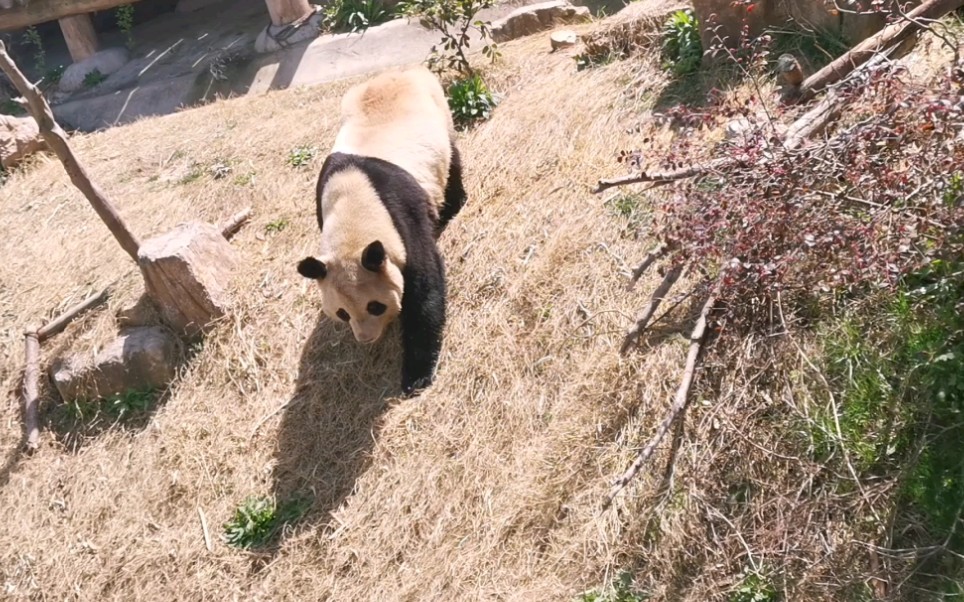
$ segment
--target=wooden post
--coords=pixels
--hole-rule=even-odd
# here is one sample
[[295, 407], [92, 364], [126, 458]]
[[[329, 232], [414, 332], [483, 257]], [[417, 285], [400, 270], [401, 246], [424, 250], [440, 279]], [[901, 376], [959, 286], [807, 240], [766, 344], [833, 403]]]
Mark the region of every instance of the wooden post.
[[313, 11], [307, 0], [265, 0], [271, 20], [272, 24], [276, 27], [293, 24], [313, 13]]
[[85, 170], [68, 145], [66, 132], [56, 123], [51, 109], [45, 98], [34, 85], [27, 80], [7, 52], [4, 43], [0, 40], [0, 68], [8, 77], [13, 85], [27, 101], [30, 114], [36, 120], [41, 134], [48, 145], [59, 158], [72, 182], [84, 195], [123, 249], [137, 263], [139, 241], [129, 229], [103, 191], [90, 179]]
[[73, 62], [79, 62], [94, 54], [98, 49], [98, 38], [89, 14], [81, 14], [66, 17], [59, 19], [59, 24]]

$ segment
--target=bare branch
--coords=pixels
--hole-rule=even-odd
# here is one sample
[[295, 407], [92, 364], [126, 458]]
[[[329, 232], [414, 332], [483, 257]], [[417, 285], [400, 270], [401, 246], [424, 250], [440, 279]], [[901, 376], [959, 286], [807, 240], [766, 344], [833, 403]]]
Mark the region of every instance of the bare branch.
[[23, 388], [23, 407], [26, 438], [26, 448], [29, 453], [36, 450], [39, 444], [39, 427], [38, 414], [39, 392], [39, 373], [40, 343], [37, 331], [28, 331], [25, 335], [25, 366]]
[[632, 345], [636, 343], [645, 330], [651, 319], [673, 286], [679, 278], [682, 272], [682, 266], [678, 266], [669, 270], [665, 275], [661, 283], [652, 294], [649, 305], [647, 307], [638, 319], [636, 324], [627, 334], [620, 349], [620, 354], [625, 354]]
[[661, 244], [648, 252], [646, 256], [637, 268], [633, 270], [631, 279], [627, 289], [631, 290], [642, 276], [656, 260], [664, 256], [668, 249], [666, 245]]
[[30, 83], [16, 65], [8, 53], [4, 44], [0, 40], [0, 67], [27, 102], [30, 113], [37, 123], [41, 135], [47, 144], [59, 158], [72, 183], [82, 192], [123, 249], [136, 263], [139, 241], [129, 229], [105, 194], [89, 177], [85, 169], [75, 156], [67, 143], [66, 133], [56, 122], [49, 105], [37, 87]]
[[230, 240], [243, 226], [252, 217], [252, 211], [251, 206], [237, 213], [221, 225], [221, 230], [224, 238]]
[[675, 420], [686, 407], [698, 360], [703, 345], [708, 317], [714, 308], [719, 285], [717, 285], [708, 297], [703, 307], [699, 318], [690, 336], [690, 347], [682, 378], [673, 403], [651, 439], [639, 453], [633, 463], [615, 482], [610, 492], [603, 501], [603, 509], [608, 508], [616, 497], [640, 471], [644, 464], [649, 460]]

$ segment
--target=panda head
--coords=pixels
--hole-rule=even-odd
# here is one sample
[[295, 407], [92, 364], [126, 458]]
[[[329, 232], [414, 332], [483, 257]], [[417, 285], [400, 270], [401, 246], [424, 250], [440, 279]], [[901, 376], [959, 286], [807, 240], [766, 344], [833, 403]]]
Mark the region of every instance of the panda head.
[[299, 262], [298, 271], [304, 277], [315, 280], [321, 288], [324, 313], [332, 319], [348, 323], [357, 341], [364, 343], [373, 343], [381, 338], [387, 326], [400, 314], [403, 289], [402, 272], [387, 255], [383, 243], [375, 239], [362, 250], [348, 257], [333, 257], [322, 259], [307, 257]]

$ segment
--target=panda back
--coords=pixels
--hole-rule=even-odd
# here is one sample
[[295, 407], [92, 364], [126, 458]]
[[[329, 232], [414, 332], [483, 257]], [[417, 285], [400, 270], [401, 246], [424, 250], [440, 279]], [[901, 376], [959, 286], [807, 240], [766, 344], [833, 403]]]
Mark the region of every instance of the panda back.
[[434, 214], [443, 205], [451, 158], [451, 137], [454, 130], [452, 119], [441, 85], [435, 75], [423, 67], [384, 73], [350, 89], [342, 100], [343, 122], [331, 151], [378, 158], [396, 165], [408, 171], [426, 192]]

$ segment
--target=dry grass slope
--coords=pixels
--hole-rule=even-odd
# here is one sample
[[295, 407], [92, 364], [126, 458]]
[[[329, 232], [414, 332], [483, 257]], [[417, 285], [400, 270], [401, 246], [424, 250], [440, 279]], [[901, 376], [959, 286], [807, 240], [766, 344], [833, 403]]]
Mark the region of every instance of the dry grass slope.
[[[46, 360], [71, 341], [96, 345], [112, 328], [113, 312], [137, 299], [140, 281], [56, 161], [45, 157], [0, 188], [0, 311], [3, 315], [0, 372], [6, 397], [0, 434], [0, 506], [8, 510], [0, 539], [0, 573], [8, 599], [118, 600], [329, 599], [341, 600], [564, 599], [593, 584], [628, 551], [617, 520], [597, 517], [596, 506], [609, 478], [629, 457], [616, 440], [631, 419], [651, 423], [672, 382], [682, 348], [667, 344], [645, 357], [622, 359], [614, 352], [636, 301], [625, 295], [618, 257], [634, 257], [640, 248], [587, 189], [616, 144], [628, 144], [622, 127], [638, 108], [619, 93], [639, 64], [577, 73], [571, 56], [547, 53], [542, 36], [507, 48], [505, 62], [491, 76], [506, 98], [491, 122], [462, 138], [470, 203], [443, 238], [451, 289], [450, 322], [437, 385], [417, 400], [397, 400], [398, 344], [392, 341], [370, 350], [356, 348], [346, 328], [320, 320], [316, 296], [295, 273], [294, 264], [316, 241], [311, 195], [318, 167], [335, 132], [339, 98], [350, 82], [232, 101], [75, 139], [74, 147], [138, 233], [145, 238], [190, 218], [217, 221], [250, 204], [257, 217], [234, 241], [246, 265], [236, 284], [237, 311], [209, 338], [145, 423], [58, 434], [53, 394], [47, 396], [45, 446], [33, 459], [17, 458], [21, 422], [14, 401], [21, 376], [20, 331], [124, 274], [111, 306], [81, 321], [43, 350]], [[207, 551], [197, 510], [201, 508], [215, 534], [243, 497], [265, 494], [311, 496], [312, 508], [275, 550], [251, 556], [216, 542]], [[321, 150], [308, 169], [288, 165], [289, 150], [305, 143]], [[232, 167], [228, 176], [215, 180], [209, 171], [222, 163]]]

